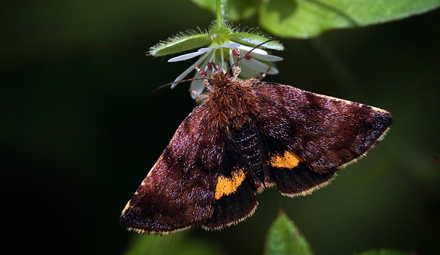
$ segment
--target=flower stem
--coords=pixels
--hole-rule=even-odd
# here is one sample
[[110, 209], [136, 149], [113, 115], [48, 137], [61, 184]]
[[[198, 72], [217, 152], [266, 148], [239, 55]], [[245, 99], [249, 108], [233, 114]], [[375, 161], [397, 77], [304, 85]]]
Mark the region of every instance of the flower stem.
[[217, 27], [221, 27], [223, 26], [223, 22], [225, 10], [224, 9], [226, 4], [226, 0], [216, 0], [216, 21]]

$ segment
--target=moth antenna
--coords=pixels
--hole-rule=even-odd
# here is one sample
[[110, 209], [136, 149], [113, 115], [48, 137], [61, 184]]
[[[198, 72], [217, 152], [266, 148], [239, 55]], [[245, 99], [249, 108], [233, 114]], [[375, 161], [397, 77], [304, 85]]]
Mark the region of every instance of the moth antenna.
[[172, 86], [173, 84], [177, 84], [185, 82], [189, 82], [191, 81], [198, 80], [207, 79], [207, 75], [206, 71], [201, 69], [195, 64], [193, 64], [194, 67], [196, 71], [202, 75], [202, 77], [193, 78], [177, 81], [172, 82], [168, 83], [165, 84], [160, 86], [149, 93], [151, 94], [163, 88], [168, 86]]
[[241, 68], [238, 66], [234, 69], [233, 76], [236, 80], [237, 79], [241, 71]]
[[158, 91], [159, 90], [166, 87], [170, 86], [174, 84], [177, 84], [186, 82], [190, 82], [195, 80], [199, 80], [206, 79], [206, 77], [196, 77], [198, 78], [193, 78], [177, 81], [167, 83], [160, 86], [150, 92], [150, 94], [151, 94]]
[[240, 60], [247, 57], [252, 51], [261, 46], [269, 42], [274, 41], [277, 39], [273, 38], [271, 39], [270, 39], [264, 42], [257, 45], [245, 54], [242, 56], [238, 55], [237, 58], [237, 60], [228, 68], [227, 72], [229, 72], [231, 71], [233, 66], [236, 65], [238, 66]]
[[208, 62], [208, 68], [209, 70], [214, 69], [214, 71], [216, 71], [220, 70], [216, 64], [212, 62]]
[[265, 77], [271, 68], [270, 65], [265, 72], [259, 75], [258, 75], [255, 77], [253, 78], [260, 80], [260, 81], [265, 78]]
[[[232, 51], [232, 54], [237, 56], [237, 61], [230, 66], [230, 68], [229, 68], [227, 73], [229, 73], [230, 69], [232, 72], [232, 67], [236, 64], [237, 67], [240, 67], [239, 66], [240, 56], [241, 52], [239, 48], [237, 48]], [[239, 68], [237, 73], [237, 69], [234, 69], [233, 74], [234, 77], [237, 78], [241, 69]]]
[[194, 94], [198, 96], [196, 97], [198, 97], [202, 94], [197, 91], [193, 90], [190, 89], [189, 92]]
[[193, 65], [197, 72], [201, 74], [203, 77], [204, 78], [206, 78], [207, 74], [207, 72], [205, 70], [201, 69], [195, 64], [193, 64]]

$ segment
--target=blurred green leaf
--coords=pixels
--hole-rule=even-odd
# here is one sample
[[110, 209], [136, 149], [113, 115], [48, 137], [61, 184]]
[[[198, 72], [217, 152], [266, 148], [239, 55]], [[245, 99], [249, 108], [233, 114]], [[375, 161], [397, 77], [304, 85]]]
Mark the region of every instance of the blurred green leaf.
[[313, 254], [308, 243], [304, 237], [300, 233], [298, 229], [294, 224], [284, 213], [280, 213], [277, 219], [272, 225], [269, 230], [266, 241], [265, 254], [266, 255], [309, 255]]
[[192, 0], [195, 4], [204, 9], [206, 9], [215, 14], [216, 14], [216, 0]]
[[[258, 8], [259, 20], [260, 25], [273, 34], [282, 37], [288, 37], [305, 38], [315, 36], [327, 30], [338, 28], [357, 27], [380, 23], [404, 18], [431, 10], [440, 6], [440, 0], [358, 0], [282, 0], [260, 1], [236, 0], [230, 0], [226, 9], [227, 17], [232, 20], [243, 19], [248, 18], [255, 8]], [[198, 5], [215, 13], [215, 0], [193, 0]]]
[[364, 26], [404, 18], [416, 14], [422, 13], [439, 6], [440, 0], [420, 0], [416, 1], [410, 0], [318, 0], [300, 0], [294, 1], [274, 0], [272, 1], [262, 1], [259, 20], [262, 26], [269, 31], [279, 36], [292, 37], [308, 37], [318, 35], [326, 30], [338, 28]]
[[382, 250], [377, 250], [364, 252], [353, 254], [356, 255], [410, 255], [410, 253], [409, 252], [395, 251], [397, 250], [380, 249]]
[[205, 240], [198, 239], [188, 236], [188, 230], [183, 232], [180, 232], [162, 236], [157, 236], [139, 235], [134, 238], [128, 250], [123, 255], [145, 255], [149, 254], [160, 255], [166, 255], [168, 254], [173, 255], [177, 254], [182, 255], [212, 255], [219, 254], [218, 250], [216, 247]]
[[[245, 19], [249, 18], [256, 13], [260, 4], [260, 1], [250, 0], [238, 0], [240, 1], [234, 0], [236, 1], [227, 1], [227, 6], [226, 11], [228, 19], [233, 20]], [[215, 14], [216, 12], [216, 0], [191, 0], [200, 7], [208, 10]]]

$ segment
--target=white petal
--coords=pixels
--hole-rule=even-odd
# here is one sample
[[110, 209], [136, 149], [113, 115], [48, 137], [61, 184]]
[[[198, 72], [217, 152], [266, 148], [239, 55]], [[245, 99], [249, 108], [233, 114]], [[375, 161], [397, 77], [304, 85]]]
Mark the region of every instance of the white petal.
[[[241, 46], [238, 48], [245, 51], [244, 55], [245, 54], [251, 50], [253, 51], [249, 54], [252, 57], [263, 60], [272, 62], [281, 61], [283, 60], [283, 58], [278, 56], [270, 55], [264, 50], [256, 48], [255, 49], [251, 47], [245, 46]], [[253, 49], [255, 50], [252, 50]]]
[[241, 50], [243, 50], [247, 52], [251, 50], [253, 51], [250, 53], [253, 53], [261, 55], [268, 55], [268, 53], [264, 50], [258, 48], [254, 48], [242, 45], [239, 46], [241, 47], [237, 47]]
[[[180, 81], [181, 80], [189, 74], [189, 73], [195, 69], [194, 66], [195, 65], [192, 65], [187, 69], [174, 80], [174, 82]], [[211, 54], [206, 54], [203, 56], [197, 61], [195, 63], [196, 66], [198, 66]], [[171, 88], [173, 88], [179, 83], [175, 83], [171, 85]]]
[[[204, 70], [207, 71], [207, 64], [209, 61], [209, 59], [205, 58], [207, 57], [204, 57], [202, 62], [201, 62], [197, 65], [199, 68]], [[213, 55], [212, 53], [211, 55]]]
[[255, 58], [261, 60], [272, 62], [282, 61], [283, 59], [282, 57], [271, 55], [266, 55], [256, 54], [252, 54], [255, 52], [252, 52], [248, 55]]
[[238, 43], [232, 42], [228, 42], [230, 43], [226, 43], [219, 46], [221, 47], [228, 48], [240, 48], [242, 45]]
[[275, 75], [279, 73], [279, 70], [277, 68], [273, 67], [271, 67], [271, 68], [268, 72], [267, 74], [271, 75]]
[[[192, 71], [194, 70], [194, 66], [192, 64], [191, 66], [178, 76], [174, 81], [175, 82], [177, 82], [181, 80], [185, 77]], [[178, 83], [174, 83], [171, 85], [171, 89], [175, 87]]]
[[[195, 80], [191, 82], [190, 89], [190, 93], [192, 98], [195, 99], [203, 92], [205, 88], [203, 82], [204, 84], [204, 80], [202, 79], [200, 80]], [[197, 78], [201, 77], [201, 75], [197, 73], [195, 76], [195, 78]]]
[[245, 65], [240, 65], [241, 70], [240, 75], [241, 77], [246, 78], [250, 78], [255, 77], [261, 73], [257, 71], [253, 69], [252, 69]]
[[197, 51], [199, 52], [206, 53], [206, 52], [210, 52], [217, 49], [217, 48], [212, 47], [214, 48], [209, 47], [211, 48], [201, 48]]
[[257, 66], [255, 63], [249, 64], [250, 63], [244, 64], [242, 64], [242, 61], [240, 61], [241, 73], [242, 76], [247, 78], [256, 77], [261, 74], [267, 71], [269, 69], [269, 70], [267, 74], [270, 75], [274, 75], [279, 73], [278, 69], [274, 67], [269, 68], [269, 65], [265, 65], [267, 64], [260, 62]]
[[239, 64], [239, 65], [241, 69], [240, 76], [247, 78], [255, 77], [260, 74], [260, 73], [265, 71], [266, 70], [262, 71], [255, 67], [251, 61], [252, 59], [250, 60], [241, 60]]
[[264, 63], [251, 58], [252, 59], [247, 60], [245, 59], [240, 61], [240, 65], [246, 66], [250, 68], [251, 69], [255, 70], [259, 72], [265, 72], [269, 67], [268, 65]]
[[236, 58], [232, 53], [232, 51], [229, 51], [229, 56], [230, 54], [229, 59], [229, 66], [232, 66], [232, 72], [234, 72], [234, 71], [236, 67], [237, 66], [233, 64], [236, 62]]
[[214, 65], [216, 60], [215, 55], [217, 54], [211, 54], [210, 58], [209, 58], [208, 62], [214, 63]]
[[[261, 73], [262, 73], [266, 72], [269, 67], [270, 66], [262, 62], [252, 59], [248, 60], [240, 61], [240, 65], [245, 72], [243, 75], [245, 77], [253, 77]], [[268, 72], [267, 74], [271, 75], [278, 74], [279, 72], [277, 68], [273, 67], [271, 67]]]
[[184, 61], [195, 57], [203, 54], [205, 52], [201, 52], [197, 51], [199, 52], [194, 52], [185, 54], [175, 57], [172, 58], [167, 61], [169, 62], [173, 62]]

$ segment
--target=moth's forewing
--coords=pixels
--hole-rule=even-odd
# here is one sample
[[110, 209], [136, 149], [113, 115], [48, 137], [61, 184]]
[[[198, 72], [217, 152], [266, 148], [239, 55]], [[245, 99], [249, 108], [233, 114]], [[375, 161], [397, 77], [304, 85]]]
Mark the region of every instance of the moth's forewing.
[[174, 136], [158, 160], [126, 206], [123, 211], [120, 220], [122, 226], [128, 229], [141, 232], [162, 234], [202, 224], [212, 217], [215, 191], [216, 180], [219, 173], [219, 166], [223, 155], [224, 139], [218, 130], [214, 130], [209, 123], [209, 116], [201, 107], [197, 107], [182, 123], [177, 130]]
[[261, 82], [253, 86], [254, 92], [258, 94], [258, 104], [260, 111], [256, 118], [256, 125], [260, 128], [270, 137], [276, 140], [300, 157], [310, 169], [318, 173], [331, 173], [358, 158], [364, 155], [378, 143], [392, 123], [392, 118], [389, 112], [381, 109], [349, 101], [312, 93], [289, 86], [273, 83]]

